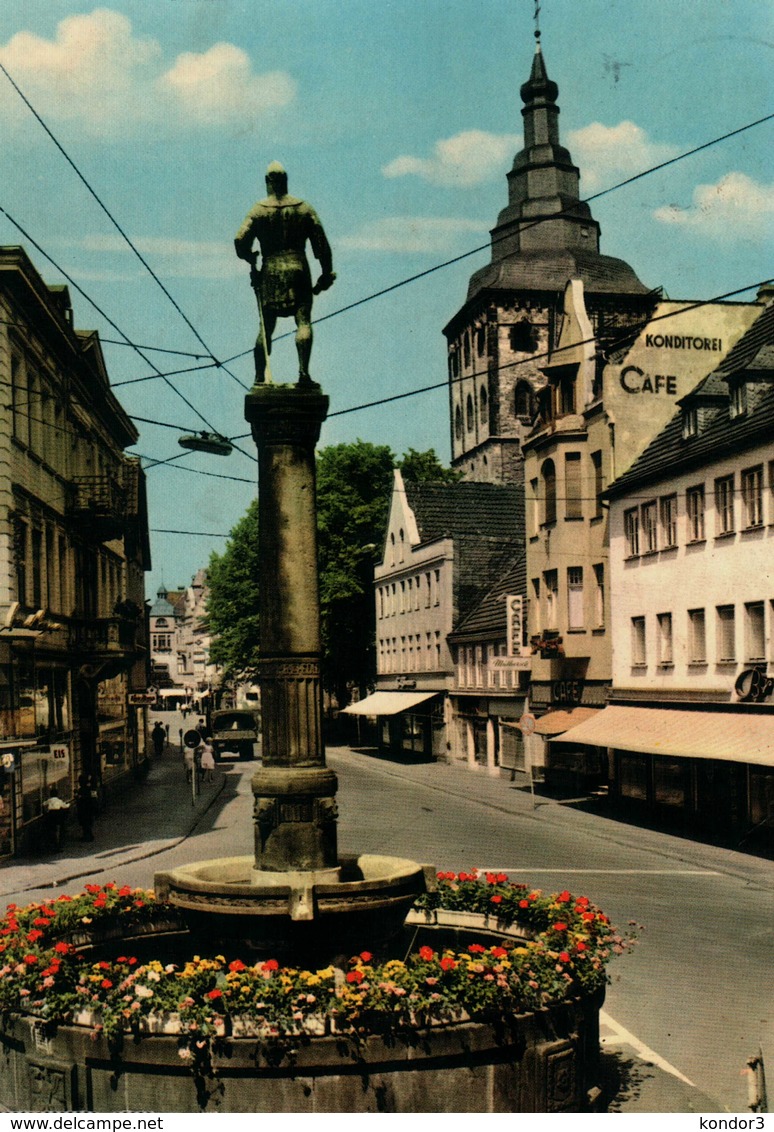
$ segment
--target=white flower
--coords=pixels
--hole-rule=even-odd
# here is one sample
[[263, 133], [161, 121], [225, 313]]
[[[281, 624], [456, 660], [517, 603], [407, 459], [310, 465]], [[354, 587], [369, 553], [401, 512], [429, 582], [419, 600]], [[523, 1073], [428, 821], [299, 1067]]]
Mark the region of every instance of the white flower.
[[152, 997], [154, 992], [151, 988], [145, 986], [139, 985], [134, 988], [135, 994], [138, 998], [147, 998]]

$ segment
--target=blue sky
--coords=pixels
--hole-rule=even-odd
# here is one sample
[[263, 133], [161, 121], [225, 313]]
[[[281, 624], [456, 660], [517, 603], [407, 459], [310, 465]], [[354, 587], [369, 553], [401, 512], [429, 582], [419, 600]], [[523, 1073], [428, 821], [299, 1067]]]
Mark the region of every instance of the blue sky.
[[[167, 378], [214, 428], [231, 437], [245, 433], [242, 385], [251, 385], [256, 313], [244, 266], [233, 254], [232, 239], [250, 205], [264, 194], [263, 175], [270, 160], [281, 160], [289, 172], [290, 191], [315, 205], [333, 246], [337, 283], [314, 306], [318, 318], [485, 243], [506, 196], [505, 175], [521, 142], [520, 85], [528, 76], [534, 47], [533, 0], [141, 0], [96, 4], [65, 0], [5, 0], [0, 9], [0, 60], [85, 177], [141, 251], [216, 358], [237, 358], [224, 369], [207, 368]], [[559, 84], [562, 139], [580, 168], [585, 196], [773, 112], [774, 7], [766, 0], [542, 0], [542, 41], [549, 75]], [[627, 259], [648, 286], [663, 286], [670, 298], [710, 298], [771, 276], [774, 217], [773, 122], [768, 122], [592, 203], [602, 230], [602, 251]], [[2, 73], [0, 108], [5, 127], [0, 163], [0, 204], [135, 343], [204, 354], [192, 331], [128, 247]], [[311, 374], [331, 397], [331, 413], [446, 380], [444, 326], [462, 303], [470, 273], [489, 259], [484, 251], [320, 324], [316, 332]], [[196, 454], [148, 470], [151, 528], [205, 532], [194, 536], [153, 533], [149, 590], [186, 584], [243, 513], [256, 488], [251, 440], [228, 459]], [[360, 438], [390, 445], [395, 452], [432, 447], [448, 460], [448, 400], [444, 389], [328, 418], [321, 445]], [[111, 378], [128, 413], [194, 431], [203, 421], [162, 379], [138, 381], [154, 370], [127, 346], [104, 346]], [[179, 455], [176, 430], [142, 423], [137, 451], [151, 461]], [[47, 282], [63, 282], [61, 274], [0, 214], [0, 243], [23, 243]], [[73, 291], [76, 325], [119, 337], [82, 294]], [[291, 339], [277, 342], [272, 362], [276, 380], [295, 380], [295, 351]], [[202, 363], [163, 353], [147, 353], [164, 372]]]

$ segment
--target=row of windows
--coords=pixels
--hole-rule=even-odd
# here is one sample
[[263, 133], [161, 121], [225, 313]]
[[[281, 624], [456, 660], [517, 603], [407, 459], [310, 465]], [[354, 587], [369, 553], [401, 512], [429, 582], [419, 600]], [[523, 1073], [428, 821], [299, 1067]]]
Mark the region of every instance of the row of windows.
[[377, 587], [377, 614], [380, 619], [440, 604], [440, 569], [435, 569], [395, 582]]
[[555, 523], [559, 516], [559, 501], [562, 503], [562, 517], [570, 520], [583, 518], [588, 510], [585, 496], [591, 495], [592, 516], [597, 519], [602, 513], [600, 494], [604, 489], [602, 451], [594, 451], [589, 454], [589, 462], [585, 469], [581, 452], [565, 452], [561, 469], [562, 483], [559, 491], [557, 466], [553, 458], [546, 459], [541, 466], [539, 478], [531, 479], [531, 536], [537, 535], [540, 526]]
[[[763, 600], [746, 603], [740, 607], [739, 618], [736, 605], [720, 605], [709, 611], [709, 616], [714, 617], [714, 661], [719, 664], [750, 663], [765, 662], [767, 656], [766, 637], [766, 604]], [[648, 648], [655, 648], [655, 662], [659, 667], [666, 668], [675, 665], [675, 653], [672, 612], [656, 614], [653, 638], [649, 641], [648, 626], [646, 616], [631, 617], [631, 662], [634, 667], [646, 668], [648, 664]], [[704, 665], [709, 662], [708, 633], [708, 611], [703, 607], [686, 611], [685, 662], [689, 665]], [[770, 603], [770, 617], [774, 615], [774, 603]], [[738, 619], [742, 619], [742, 632], [738, 632]]]
[[[461, 361], [465, 368], [470, 367], [474, 348], [477, 358], [483, 358], [489, 351], [487, 325], [481, 324], [472, 329], [467, 329], [463, 334], [460, 341], [451, 345], [449, 349], [448, 365], [450, 377], [454, 378], [460, 375]], [[512, 352], [533, 354], [538, 350], [539, 340], [537, 327], [524, 318], [509, 327], [509, 342]], [[491, 324], [495, 329], [497, 324]]]
[[[534, 418], [535, 406], [535, 395], [531, 382], [522, 379], [516, 385], [513, 396], [513, 413], [516, 418], [523, 421], [529, 422]], [[460, 403], [456, 405], [454, 413], [454, 427], [456, 440], [462, 440], [464, 432], [473, 432], [476, 426], [475, 413], [475, 402], [472, 394], [468, 394], [465, 403], [465, 412], [463, 418], [463, 409]], [[480, 420], [486, 425], [488, 424], [488, 396], [486, 386], [481, 386], [478, 397], [478, 404]]]
[[497, 656], [507, 656], [507, 644], [500, 644], [459, 646], [456, 651], [455, 663], [456, 683], [459, 688], [519, 688], [519, 672], [497, 669], [489, 663]]
[[[773, 522], [772, 492], [774, 488], [774, 460], [769, 465], [769, 494], [764, 493], [764, 469], [762, 464], [741, 471], [739, 477], [734, 473], [716, 479], [708, 502], [705, 484], [692, 485], [685, 492], [685, 541], [689, 543], [706, 540], [708, 530], [717, 537], [732, 535], [738, 530], [748, 530], [763, 527], [765, 519], [764, 511], [767, 498], [771, 513], [768, 518]], [[673, 493], [644, 503], [624, 512], [624, 533], [627, 557], [634, 557], [677, 546], [679, 511], [677, 494]]]
[[16, 579], [16, 598], [23, 607], [54, 611], [66, 616], [74, 612], [85, 615], [110, 616], [124, 592], [122, 564], [111, 556], [79, 546], [69, 546], [66, 535], [50, 523], [38, 525], [18, 516], [14, 525], [14, 556]]
[[[603, 629], [605, 624], [605, 574], [604, 563], [592, 565], [590, 587], [586, 583], [587, 571], [581, 566], [568, 567], [564, 576], [568, 632], [590, 629]], [[539, 625], [532, 627], [536, 630], [558, 630], [560, 622], [559, 601], [559, 571], [554, 569], [543, 572], [542, 579], [536, 578], [532, 580], [533, 597], [538, 616]], [[592, 604], [587, 608], [589, 590]]]
[[379, 639], [378, 645], [379, 673], [399, 672], [438, 671], [441, 667], [441, 631], [436, 632]]

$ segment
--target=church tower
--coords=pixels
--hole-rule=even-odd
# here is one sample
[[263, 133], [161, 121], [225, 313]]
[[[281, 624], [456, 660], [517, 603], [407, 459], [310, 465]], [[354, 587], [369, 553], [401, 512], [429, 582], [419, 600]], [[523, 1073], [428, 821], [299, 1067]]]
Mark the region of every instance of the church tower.
[[587, 309], [600, 350], [623, 330], [644, 323], [658, 296], [646, 288], [626, 262], [599, 253], [600, 226], [579, 194], [580, 172], [559, 140], [558, 85], [548, 78], [538, 33], [530, 77], [521, 87], [524, 147], [516, 156], [508, 176], [508, 201], [491, 232], [491, 262], [471, 275], [466, 301], [443, 331], [447, 339], [452, 463], [469, 480], [518, 483], [522, 480], [521, 442], [535, 417], [538, 390], [546, 383], [540, 368], [560, 332], [565, 287], [569, 279], [580, 279], [584, 285]]

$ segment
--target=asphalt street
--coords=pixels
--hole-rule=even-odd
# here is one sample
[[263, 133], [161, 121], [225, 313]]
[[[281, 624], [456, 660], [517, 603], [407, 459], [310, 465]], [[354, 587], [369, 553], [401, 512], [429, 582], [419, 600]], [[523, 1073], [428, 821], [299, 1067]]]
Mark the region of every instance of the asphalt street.
[[[768, 860], [629, 825], [545, 798], [534, 800], [518, 783], [461, 767], [438, 764], [401, 764], [347, 748], [333, 748], [327, 758], [339, 777], [339, 847], [342, 852], [386, 852], [433, 864], [442, 869], [495, 868], [538, 888], [586, 893], [622, 927], [632, 921], [643, 925], [638, 946], [615, 962], [601, 1026], [612, 1111], [681, 1112], [746, 1112], [747, 1100], [746, 1060], [760, 1049], [774, 1060], [774, 1005], [772, 1001], [771, 957], [774, 943], [774, 864]], [[151, 887], [154, 873], [189, 861], [253, 853], [251, 763], [229, 766], [194, 800], [188, 790], [180, 754], [171, 749], [154, 762], [147, 780], [100, 816], [94, 843], [81, 843], [74, 832], [60, 855], [31, 858], [0, 869], [0, 903], [24, 903], [51, 895], [52, 890], [77, 891], [90, 879]]]

